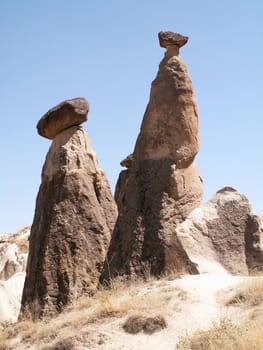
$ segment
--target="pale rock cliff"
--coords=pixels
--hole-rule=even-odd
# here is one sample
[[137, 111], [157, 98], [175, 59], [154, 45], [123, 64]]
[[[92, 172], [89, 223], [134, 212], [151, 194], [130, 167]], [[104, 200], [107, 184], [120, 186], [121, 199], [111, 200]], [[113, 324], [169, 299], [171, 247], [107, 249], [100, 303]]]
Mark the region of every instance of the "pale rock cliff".
[[236, 275], [246, 275], [250, 272], [263, 271], [263, 249], [262, 218], [254, 213], [247, 198], [241, 193], [230, 187], [225, 187], [217, 192], [213, 198], [191, 212], [184, 222], [178, 225], [175, 229], [175, 234], [190, 259], [195, 265], [199, 273], [230, 273]]
[[14, 323], [17, 319], [20, 308], [22, 293], [25, 277], [26, 264], [28, 253], [28, 242], [30, 227], [28, 226], [13, 234], [0, 234], [0, 307], [0, 322], [13, 321]]

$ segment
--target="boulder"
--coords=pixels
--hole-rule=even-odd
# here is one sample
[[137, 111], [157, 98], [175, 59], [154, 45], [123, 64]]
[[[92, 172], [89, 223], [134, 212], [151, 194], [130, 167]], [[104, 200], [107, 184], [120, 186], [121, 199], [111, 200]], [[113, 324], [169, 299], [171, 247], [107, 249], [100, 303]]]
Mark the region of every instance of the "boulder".
[[176, 46], [179, 48], [185, 45], [188, 41], [188, 37], [182, 35], [178, 33], [170, 32], [172, 31], [168, 31], [164, 32], [162, 31], [158, 33], [159, 42], [160, 46], [164, 48], [168, 48], [170, 46]]
[[73, 99], [64, 101], [48, 111], [39, 121], [37, 125], [37, 130], [40, 135], [46, 138], [50, 139], [54, 139], [57, 134], [66, 129], [70, 127], [79, 125], [87, 120], [87, 114], [89, 110], [89, 105], [85, 98], [75, 98]]
[[31, 230], [28, 261], [20, 317], [23, 318], [28, 312], [36, 319], [52, 315], [62, 310], [64, 306], [83, 295], [91, 295], [95, 291], [105, 258], [117, 215], [117, 209], [107, 180], [99, 165], [87, 134], [81, 126], [73, 126], [62, 131], [56, 135], [48, 152], [42, 172], [42, 181], [37, 198], [34, 220]]
[[115, 197], [119, 211], [118, 219], [113, 234], [109, 250], [101, 278], [101, 283], [108, 283], [111, 278], [118, 275], [126, 275], [132, 277], [143, 277], [149, 273], [158, 276], [172, 272], [184, 272], [197, 273], [195, 265], [189, 260], [179, 241], [174, 239], [173, 232], [176, 225], [187, 217], [192, 210], [201, 204], [203, 193], [203, 184], [197, 167], [194, 160], [199, 148], [200, 141], [197, 108], [191, 80], [186, 67], [179, 55], [179, 47], [187, 42], [187, 38], [175, 33], [159, 33], [160, 45], [168, 48], [164, 58], [160, 64], [157, 76], [152, 84], [149, 102], [144, 115], [139, 135], [133, 153], [120, 163], [128, 169], [121, 172], [116, 186]]
[[194, 209], [184, 221], [175, 228], [175, 236], [180, 242], [189, 259], [194, 263], [199, 273], [230, 273], [236, 275], [246, 275], [256, 269], [262, 271], [263, 267], [263, 247], [260, 248], [260, 240], [259, 219], [253, 212], [247, 198], [242, 194], [234, 189], [229, 187], [225, 187], [217, 192], [215, 196], [209, 201], [203, 204], [198, 208]]

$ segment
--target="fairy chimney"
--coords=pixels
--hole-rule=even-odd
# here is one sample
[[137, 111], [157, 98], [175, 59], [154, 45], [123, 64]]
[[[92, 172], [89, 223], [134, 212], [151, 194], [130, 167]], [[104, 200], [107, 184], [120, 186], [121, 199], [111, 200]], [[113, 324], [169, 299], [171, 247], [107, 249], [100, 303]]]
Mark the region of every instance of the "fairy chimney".
[[92, 294], [96, 288], [106, 255], [117, 214], [116, 206], [106, 177], [99, 165], [88, 136], [80, 124], [87, 120], [88, 104], [83, 97], [63, 102], [46, 113], [40, 120], [37, 126], [39, 134], [53, 140], [45, 161], [42, 172], [42, 180], [37, 199], [34, 219], [30, 235], [29, 254], [20, 317], [30, 313], [34, 319], [52, 315], [62, 310], [64, 306], [83, 295]]
[[121, 172], [116, 187], [115, 196], [118, 206], [119, 214], [100, 282], [107, 283], [111, 277], [119, 275], [127, 275], [131, 277], [143, 277], [147, 272], [157, 276], [174, 271], [196, 273], [196, 267], [189, 259], [176, 236], [175, 231], [176, 225], [185, 219], [192, 210], [200, 205], [203, 195], [203, 187], [202, 180], [195, 162], [195, 157], [198, 152], [200, 140], [197, 107], [192, 84], [186, 66], [179, 55], [179, 49], [188, 42], [188, 38], [179, 34], [171, 32], [159, 32], [159, 38], [160, 46], [166, 49], [165, 55], [159, 66], [159, 70], [155, 79], [152, 83], [149, 102], [144, 115], [139, 135], [137, 139], [133, 154], [121, 163], [128, 168]]

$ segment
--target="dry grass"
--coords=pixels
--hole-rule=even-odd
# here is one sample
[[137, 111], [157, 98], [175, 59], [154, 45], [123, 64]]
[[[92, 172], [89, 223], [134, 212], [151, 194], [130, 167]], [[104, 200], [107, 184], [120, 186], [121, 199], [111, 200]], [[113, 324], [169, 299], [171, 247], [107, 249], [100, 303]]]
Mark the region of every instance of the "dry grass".
[[245, 282], [239, 285], [232, 296], [226, 300], [225, 305], [230, 306], [253, 307], [258, 306], [262, 306], [263, 308], [263, 279], [261, 278], [254, 278], [249, 282]]
[[189, 337], [185, 337], [181, 338], [177, 346], [177, 350], [247, 350], [263, 350], [263, 324], [254, 323], [250, 323], [242, 326], [238, 326], [234, 324], [228, 320], [224, 320], [219, 324], [214, 326], [207, 330], [199, 331]]
[[[111, 284], [110, 289], [101, 288], [93, 297], [83, 297], [51, 320], [33, 322], [29, 319], [15, 324], [5, 324], [0, 331], [0, 350], [10, 350], [31, 349], [31, 344], [36, 344], [36, 350], [56, 350], [69, 348], [73, 349], [80, 344], [85, 344], [93, 348], [95, 344], [104, 344], [110, 337], [103, 329], [106, 323], [114, 322], [116, 317], [120, 318], [125, 330], [132, 333], [143, 332], [150, 333], [156, 329], [160, 330], [166, 325], [165, 318], [170, 317], [172, 312], [180, 312], [180, 304], [187, 301], [187, 293], [163, 280], [154, 281], [145, 283], [141, 281], [130, 282], [116, 278]], [[192, 335], [180, 339], [177, 349], [182, 350], [263, 350], [263, 278], [251, 278], [250, 282], [243, 283], [229, 290], [227, 295], [224, 290], [224, 297], [221, 301], [222, 307], [232, 311], [236, 314], [241, 311], [248, 316], [245, 323], [234, 324], [234, 320], [225, 320], [218, 324], [214, 324], [209, 330], [199, 331]]]
[[210, 329], [198, 331], [190, 336], [182, 337], [177, 347], [180, 350], [237, 350], [263, 350], [263, 278], [253, 278], [248, 282], [244, 282], [239, 285], [233, 290], [231, 290], [230, 295], [224, 298], [223, 305], [231, 307], [237, 307], [249, 311], [250, 320], [242, 324], [236, 324], [229, 320], [224, 320], [219, 324], [214, 324]]
[[70, 337], [85, 336], [88, 330], [87, 326], [95, 323], [99, 323], [106, 318], [121, 317], [130, 313], [147, 312], [148, 314], [150, 309], [156, 312], [163, 310], [167, 303], [167, 296], [168, 292], [159, 293], [141, 282], [134, 283], [123, 281], [116, 279], [112, 284], [111, 289], [102, 289], [98, 291], [94, 297], [83, 297], [69, 307], [62, 313], [51, 320], [33, 322], [30, 320], [17, 322], [16, 324], [5, 324], [0, 335], [0, 344], [5, 350], [12, 349], [16, 349], [22, 342], [26, 347], [26, 344], [39, 343], [38, 349], [43, 349], [48, 345], [58, 343]]

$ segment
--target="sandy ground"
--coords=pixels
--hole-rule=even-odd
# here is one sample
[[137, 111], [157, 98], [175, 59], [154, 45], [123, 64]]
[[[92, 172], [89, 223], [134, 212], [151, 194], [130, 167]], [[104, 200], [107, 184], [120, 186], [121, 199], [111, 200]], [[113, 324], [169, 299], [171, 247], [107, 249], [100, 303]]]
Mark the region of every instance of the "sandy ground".
[[[218, 301], [218, 296], [243, 281], [251, 277], [232, 276], [225, 274], [213, 275], [215, 274], [205, 274], [203, 275], [186, 276], [180, 279], [169, 281], [164, 280], [152, 283], [152, 290], [159, 290], [160, 294], [165, 291], [169, 291], [171, 297], [162, 313], [166, 320], [168, 327], [160, 332], [150, 335], [141, 333], [133, 335], [127, 333], [122, 329], [122, 325], [127, 317], [110, 322], [101, 324], [99, 329], [95, 326], [93, 331], [97, 333], [101, 344], [94, 344], [89, 349], [118, 350], [122, 349], [129, 350], [175, 350], [178, 337], [193, 333], [195, 330], [209, 328], [214, 322], [218, 322], [223, 318], [231, 317], [231, 312]], [[145, 293], [144, 288], [140, 292]], [[178, 294], [178, 290], [182, 291]]]
[[[208, 274], [185, 276], [171, 280], [165, 279], [149, 282], [134, 288], [131, 292], [141, 297], [140, 300], [146, 300], [143, 298], [152, 298], [153, 294], [155, 299], [150, 299], [151, 310], [148, 310], [148, 303], [147, 306], [147, 313], [140, 313], [147, 316], [155, 316], [159, 315], [163, 316], [167, 324], [167, 328], [150, 335], [141, 332], [136, 334], [130, 334], [124, 331], [122, 326], [129, 316], [134, 315], [136, 312], [128, 310], [124, 317], [112, 317], [97, 319], [94, 323], [86, 324], [84, 328], [78, 329], [78, 324], [74, 327], [62, 329], [59, 333], [61, 339], [75, 339], [78, 344], [77, 350], [176, 350], [176, 345], [180, 337], [191, 334], [199, 329], [207, 329], [211, 327], [213, 323], [217, 323], [224, 319], [229, 319], [242, 322], [248, 316], [247, 311], [240, 307], [224, 305], [228, 297], [234, 294], [238, 284], [257, 278], [263, 278], [263, 277], [233, 276], [225, 274]], [[16, 342], [15, 350], [28, 350], [57, 349], [54, 347], [46, 348], [43, 343], [28, 344]], [[22, 274], [17, 276], [17, 280], [11, 280], [7, 282], [17, 284], [18, 287], [23, 278]], [[6, 288], [16, 290], [15, 285], [6, 286]], [[2, 302], [2, 291], [0, 287], [0, 297]], [[0, 311], [5, 306], [1, 303]], [[14, 299], [17, 299], [17, 295], [13, 295]], [[8, 312], [7, 308], [4, 312]]]

